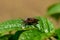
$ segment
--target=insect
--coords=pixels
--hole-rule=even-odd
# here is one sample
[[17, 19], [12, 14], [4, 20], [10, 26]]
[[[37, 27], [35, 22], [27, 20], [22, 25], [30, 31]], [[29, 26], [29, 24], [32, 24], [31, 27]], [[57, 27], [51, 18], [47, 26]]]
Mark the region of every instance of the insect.
[[17, 19], [5, 21], [1, 23], [0, 24], [0, 34], [11, 31], [18, 30], [28, 30], [35, 29], [39, 29], [41, 32], [50, 33], [54, 32], [54, 27], [52, 23], [47, 19], [43, 17], [36, 17], [32, 18], [28, 18], [25, 20], [18, 18], [20, 19]]
[[24, 24], [30, 25], [37, 24], [38, 20], [34, 18], [27, 18], [24, 22], [26, 23]]

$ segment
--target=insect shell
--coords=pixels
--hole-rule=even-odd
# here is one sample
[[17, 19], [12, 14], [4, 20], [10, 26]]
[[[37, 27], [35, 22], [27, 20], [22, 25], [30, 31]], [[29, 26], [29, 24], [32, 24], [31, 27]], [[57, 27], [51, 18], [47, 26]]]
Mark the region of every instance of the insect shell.
[[26, 25], [30, 25], [37, 24], [38, 20], [34, 18], [28, 18], [25, 20], [24, 21]]

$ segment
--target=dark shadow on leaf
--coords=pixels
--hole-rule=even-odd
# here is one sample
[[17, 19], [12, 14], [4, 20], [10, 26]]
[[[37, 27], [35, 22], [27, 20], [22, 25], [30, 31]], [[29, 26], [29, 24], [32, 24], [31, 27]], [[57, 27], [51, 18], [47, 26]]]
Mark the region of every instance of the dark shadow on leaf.
[[20, 31], [18, 31], [13, 35], [8, 39], [10, 40], [18, 40], [19, 37], [22, 32], [24, 32], [24, 30]]
[[60, 16], [60, 13], [56, 13], [49, 16], [51, 16], [51, 17], [57, 20], [59, 20]]

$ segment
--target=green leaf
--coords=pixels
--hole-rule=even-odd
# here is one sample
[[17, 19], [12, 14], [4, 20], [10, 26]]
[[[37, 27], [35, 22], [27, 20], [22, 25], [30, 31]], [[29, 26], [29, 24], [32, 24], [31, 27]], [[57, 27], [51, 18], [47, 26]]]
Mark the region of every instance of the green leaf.
[[43, 40], [47, 38], [47, 36], [43, 33], [42, 33], [38, 30], [30, 30], [23, 32], [20, 36], [18, 40]]
[[54, 33], [55, 29], [54, 30], [54, 26], [47, 18], [43, 17], [37, 17], [35, 18], [39, 20], [37, 25], [36, 26], [41, 32], [50, 33]]
[[57, 4], [54, 4], [48, 8], [48, 13], [51, 14], [60, 13], [60, 3], [55, 3]]
[[57, 4], [54, 4], [48, 8], [48, 15], [49, 15], [57, 20], [60, 18], [60, 3], [55, 3]]
[[22, 30], [23, 20], [21, 19], [15, 19], [13, 20], [8, 20], [1, 23], [0, 24], [0, 34], [3, 34], [7, 32], [18, 30]]
[[9, 34], [10, 35], [6, 34], [8, 35], [1, 36], [0, 39], [1, 40], [9, 40], [9, 37], [13, 36]]
[[20, 31], [21, 30], [18, 31], [13, 35], [8, 39], [10, 40], [18, 40], [20, 34], [24, 32], [24, 30]]
[[55, 30], [55, 32], [57, 40], [60, 40], [60, 28], [59, 28]]
[[22, 20], [24, 19], [17, 19], [5, 21], [1, 23], [0, 24], [0, 35], [1, 33], [0, 37], [1, 35], [5, 35], [6, 32], [9, 32], [17, 30], [17, 31], [20, 30], [20, 31], [25, 30], [29, 30], [36, 29], [41, 31], [39, 32], [42, 32], [50, 34], [54, 32], [54, 27], [52, 23], [46, 18], [42, 17], [33, 17], [36, 18], [38, 20], [39, 20], [37, 24], [35, 25], [25, 25], [24, 21]]

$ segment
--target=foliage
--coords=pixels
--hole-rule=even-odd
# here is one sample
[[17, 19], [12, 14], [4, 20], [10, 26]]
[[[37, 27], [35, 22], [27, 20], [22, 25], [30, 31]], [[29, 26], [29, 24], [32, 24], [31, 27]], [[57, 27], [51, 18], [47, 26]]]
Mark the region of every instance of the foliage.
[[48, 15], [49, 15], [57, 20], [59, 20], [60, 16], [60, 3], [55, 3], [57, 4], [54, 4], [48, 8]]
[[[0, 40], [47, 40], [47, 39], [50, 39], [51, 36], [53, 35], [54, 37], [55, 29], [52, 23], [47, 18], [44, 17], [40, 17], [41, 16], [33, 17], [38, 20], [37, 23], [34, 22], [33, 24], [33, 21], [30, 21], [31, 19], [28, 21], [27, 22], [32, 23], [32, 24], [26, 24], [26, 22], [24, 22], [24, 19], [20, 19], [20, 18], [19, 19], [14, 19], [14, 20], [8, 20], [1, 23], [0, 23]], [[16, 31], [14, 34], [10, 33], [9, 32]], [[8, 34], [5, 34], [6, 32], [8, 32]], [[30, 21], [30, 22], [29, 21]], [[59, 35], [59, 34], [58, 34]], [[58, 37], [59, 37], [59, 36]]]

